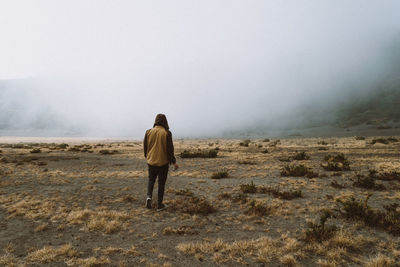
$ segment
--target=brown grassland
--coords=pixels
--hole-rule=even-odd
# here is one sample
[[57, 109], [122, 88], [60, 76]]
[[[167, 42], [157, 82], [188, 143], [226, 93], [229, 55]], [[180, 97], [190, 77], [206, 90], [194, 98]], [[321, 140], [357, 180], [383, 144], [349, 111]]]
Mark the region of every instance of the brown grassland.
[[165, 202], [169, 207], [164, 211], [149, 210], [144, 207], [147, 179], [147, 168], [140, 141], [65, 141], [32, 143], [3, 141], [0, 145], [0, 266], [242, 266], [400, 266], [400, 137], [370, 137], [364, 138], [346, 137], [342, 138], [307, 138], [235, 140], [231, 139], [175, 140], [175, 150], [180, 168], [176, 171], [170, 170], [166, 187]]

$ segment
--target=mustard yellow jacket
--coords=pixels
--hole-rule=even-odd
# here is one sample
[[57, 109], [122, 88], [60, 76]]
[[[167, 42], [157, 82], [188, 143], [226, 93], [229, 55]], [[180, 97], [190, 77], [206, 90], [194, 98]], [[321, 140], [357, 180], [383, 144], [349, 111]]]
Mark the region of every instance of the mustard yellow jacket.
[[174, 149], [171, 132], [163, 126], [159, 125], [155, 125], [153, 128], [146, 131], [144, 139], [144, 154], [148, 164], [154, 166], [162, 166], [168, 164], [173, 164], [177, 162], [174, 155]]

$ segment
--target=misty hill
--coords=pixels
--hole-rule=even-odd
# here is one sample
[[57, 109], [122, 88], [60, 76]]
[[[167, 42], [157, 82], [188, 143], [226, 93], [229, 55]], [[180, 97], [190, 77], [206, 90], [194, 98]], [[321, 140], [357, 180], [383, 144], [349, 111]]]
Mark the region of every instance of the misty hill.
[[396, 82], [392, 82], [391, 84], [382, 86], [366, 96], [358, 97], [353, 98], [338, 107], [337, 111], [337, 117], [336, 122], [339, 127], [351, 127], [364, 124], [379, 127], [377, 128], [393, 127], [400, 123], [400, 77]]

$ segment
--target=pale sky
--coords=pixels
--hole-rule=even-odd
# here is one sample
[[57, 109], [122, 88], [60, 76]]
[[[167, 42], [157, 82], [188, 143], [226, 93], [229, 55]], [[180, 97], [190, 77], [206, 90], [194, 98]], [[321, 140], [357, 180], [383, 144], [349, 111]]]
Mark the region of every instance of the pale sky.
[[[271, 119], [271, 114], [284, 114], [316, 95], [331, 96], [346, 83], [366, 81], [384, 69], [383, 57], [387, 48], [400, 35], [400, 1], [368, 1], [364, 0], [340, 1], [306, 0], [286, 1], [187, 0], [175, 1], [116, 1], [0, 0], [0, 79], [33, 77], [45, 82], [39, 86], [55, 110], [66, 118], [77, 121], [82, 113], [91, 121], [108, 129], [113, 128], [125, 133], [140, 132], [158, 112], [166, 113], [173, 120], [170, 124], [182, 135], [195, 133], [194, 127], [199, 127], [204, 132], [214, 132]], [[61, 95], [68, 98], [75, 107], [73, 110], [59, 110], [53, 101]], [[106, 111], [98, 106], [109, 106]]]

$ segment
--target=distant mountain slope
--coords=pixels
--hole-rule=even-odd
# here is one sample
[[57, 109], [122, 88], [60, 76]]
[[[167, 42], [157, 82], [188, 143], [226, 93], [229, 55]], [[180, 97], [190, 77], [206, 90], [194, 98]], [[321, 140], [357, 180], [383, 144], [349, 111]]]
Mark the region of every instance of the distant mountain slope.
[[397, 124], [400, 122], [400, 77], [396, 79], [392, 79], [392, 82], [384, 85], [365, 96], [358, 98], [356, 97], [338, 107], [336, 123], [341, 127], [350, 127], [364, 124], [378, 126]]

